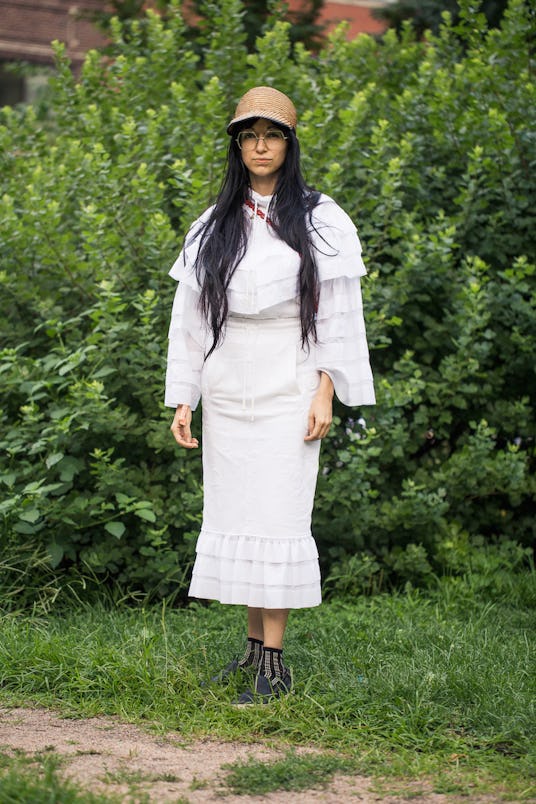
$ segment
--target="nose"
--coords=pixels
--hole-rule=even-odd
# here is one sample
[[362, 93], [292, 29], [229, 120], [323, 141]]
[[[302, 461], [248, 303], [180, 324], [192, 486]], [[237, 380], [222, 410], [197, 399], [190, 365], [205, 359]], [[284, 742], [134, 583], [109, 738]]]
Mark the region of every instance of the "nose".
[[[267, 150], [267, 147], [265, 142], [264, 135], [259, 135], [257, 139], [256, 146], [256, 150], [259, 151], [263, 152]], [[262, 146], [261, 148], [261, 144], [262, 142]]]

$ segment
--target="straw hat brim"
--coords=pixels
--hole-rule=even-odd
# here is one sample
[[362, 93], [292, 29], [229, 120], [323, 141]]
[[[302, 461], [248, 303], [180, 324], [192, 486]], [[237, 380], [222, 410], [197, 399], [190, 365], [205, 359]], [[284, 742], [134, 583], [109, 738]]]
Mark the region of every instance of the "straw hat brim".
[[235, 115], [227, 127], [227, 132], [231, 135], [236, 125], [247, 120], [260, 118], [270, 120], [295, 131], [297, 120], [297, 115], [294, 105], [288, 96], [273, 87], [259, 86], [251, 89], [242, 96], [235, 110]]
[[229, 124], [227, 128], [227, 134], [233, 134], [233, 130], [236, 125], [247, 120], [254, 120], [260, 118], [270, 120], [293, 130], [294, 126], [289, 125], [289, 123], [273, 114], [269, 115], [265, 111], [257, 110], [250, 111], [246, 114], [234, 118]]

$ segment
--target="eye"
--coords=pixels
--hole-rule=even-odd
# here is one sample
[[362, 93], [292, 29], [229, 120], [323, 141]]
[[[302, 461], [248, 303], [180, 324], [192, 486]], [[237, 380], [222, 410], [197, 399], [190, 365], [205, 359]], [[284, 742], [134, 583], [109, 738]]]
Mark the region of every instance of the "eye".
[[250, 130], [245, 130], [247, 131], [242, 131], [240, 137], [242, 141], [251, 141], [256, 139], [257, 138], [255, 132], [254, 132]]
[[280, 140], [284, 139], [284, 137], [283, 132], [277, 129], [269, 129], [266, 133], [266, 139], [273, 140]]

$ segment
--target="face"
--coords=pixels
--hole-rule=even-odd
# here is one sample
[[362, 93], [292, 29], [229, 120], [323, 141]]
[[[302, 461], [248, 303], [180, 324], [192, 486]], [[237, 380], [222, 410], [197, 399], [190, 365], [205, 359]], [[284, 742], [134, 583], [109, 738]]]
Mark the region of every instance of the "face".
[[254, 133], [263, 139], [255, 139], [252, 134], [250, 138], [242, 136], [242, 143], [241, 154], [243, 162], [249, 173], [252, 188], [264, 194], [270, 194], [274, 191], [280, 170], [285, 160], [288, 148], [288, 140], [279, 138], [274, 132], [281, 132], [277, 125], [266, 119], [260, 118], [251, 126], [244, 130]]

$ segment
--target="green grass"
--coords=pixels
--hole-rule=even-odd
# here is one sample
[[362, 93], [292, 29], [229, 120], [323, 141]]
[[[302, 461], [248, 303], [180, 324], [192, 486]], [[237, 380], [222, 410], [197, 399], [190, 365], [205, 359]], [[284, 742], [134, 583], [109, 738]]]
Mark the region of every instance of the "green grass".
[[203, 688], [199, 685], [241, 648], [245, 611], [236, 607], [191, 605], [188, 609], [81, 607], [45, 617], [9, 614], [0, 619], [0, 703], [51, 705], [70, 717], [114, 713], [127, 721], [148, 721], [153, 729], [177, 729], [183, 736], [206, 735], [227, 739], [274, 741], [284, 745], [312, 745], [323, 750], [333, 749], [360, 772], [393, 776], [427, 775], [441, 785], [457, 789], [475, 784], [481, 789], [501, 783], [521, 800], [536, 795], [536, 620], [533, 609], [511, 605], [506, 598], [495, 604], [478, 599], [470, 583], [442, 584], [434, 594], [410, 593], [329, 604], [291, 614], [285, 656], [293, 670], [295, 693], [270, 706], [237, 709], [229, 705], [240, 689], [236, 686]]
[[78, 790], [73, 783], [61, 779], [57, 773], [62, 759], [52, 754], [28, 756], [20, 754], [13, 756], [0, 753], [0, 804], [120, 804], [120, 797], [98, 795]]
[[298, 756], [292, 751], [283, 759], [275, 762], [267, 763], [252, 759], [246, 762], [234, 763], [222, 766], [230, 771], [224, 779], [224, 783], [232, 793], [239, 795], [264, 795], [273, 791], [296, 791], [326, 786], [337, 772], [345, 774], [354, 772], [356, 767], [355, 762], [335, 755], [325, 754], [313, 754], [306, 756]]

